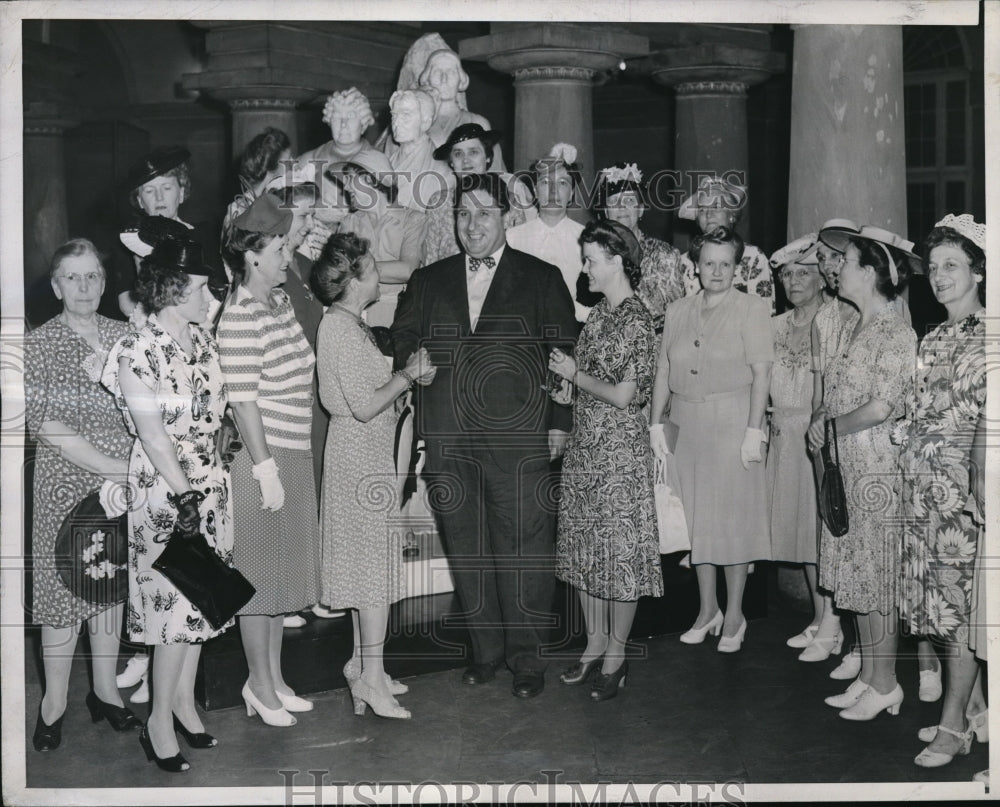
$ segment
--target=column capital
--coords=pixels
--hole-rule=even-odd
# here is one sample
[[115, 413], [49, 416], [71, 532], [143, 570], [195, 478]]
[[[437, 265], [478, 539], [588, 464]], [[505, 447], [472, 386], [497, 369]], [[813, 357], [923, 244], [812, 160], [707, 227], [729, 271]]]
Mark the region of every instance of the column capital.
[[[744, 94], [747, 87], [763, 82], [773, 75], [783, 72], [786, 66], [784, 55], [773, 51], [737, 47], [713, 43], [688, 47], [664, 49], [639, 62], [635, 68], [649, 73], [658, 83], [679, 88], [686, 86], [710, 84], [721, 85], [708, 91], [709, 94]], [[741, 85], [742, 89], [724, 90], [725, 85]]]
[[299, 101], [293, 98], [277, 98], [269, 97], [265, 98], [259, 97], [249, 98], [239, 97], [226, 100], [232, 110], [266, 110], [270, 109], [281, 110], [293, 110], [298, 106]]
[[631, 34], [586, 26], [560, 23], [504, 25], [490, 35], [463, 40], [459, 44], [460, 58], [484, 62], [497, 71], [512, 74], [520, 81], [561, 80], [589, 82], [597, 72], [616, 68], [623, 58], [649, 54], [648, 38]]
[[62, 136], [66, 130], [77, 127], [80, 123], [78, 116], [78, 109], [61, 104], [50, 102], [39, 101], [26, 103], [23, 118], [24, 135], [51, 136]]
[[739, 81], [705, 80], [707, 81], [692, 81], [676, 84], [675, 89], [677, 97], [698, 96], [728, 96], [745, 97], [747, 92], [747, 83]]

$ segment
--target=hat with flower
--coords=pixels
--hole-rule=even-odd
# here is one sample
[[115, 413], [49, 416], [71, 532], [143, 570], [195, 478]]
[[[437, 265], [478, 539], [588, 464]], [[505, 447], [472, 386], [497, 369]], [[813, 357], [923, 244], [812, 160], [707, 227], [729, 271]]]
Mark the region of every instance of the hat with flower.
[[615, 165], [601, 170], [599, 177], [597, 207], [602, 208], [606, 207], [610, 198], [625, 192], [634, 192], [642, 203], [646, 205], [646, 188], [641, 171], [635, 163], [620, 162]]
[[770, 258], [770, 266], [777, 269], [791, 263], [796, 263], [804, 265], [813, 265], [819, 263], [815, 252], [820, 242], [816, 233], [809, 233], [793, 241], [776, 251]]

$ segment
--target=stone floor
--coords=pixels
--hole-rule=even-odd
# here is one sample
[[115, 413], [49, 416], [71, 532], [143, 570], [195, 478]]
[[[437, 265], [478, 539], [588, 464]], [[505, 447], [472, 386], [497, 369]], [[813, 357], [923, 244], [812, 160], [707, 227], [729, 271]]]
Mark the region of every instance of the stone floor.
[[[29, 743], [41, 692], [31, 664], [27, 664], [26, 723], [27, 786], [61, 788], [122, 787], [282, 787], [290, 771], [324, 771], [326, 782], [550, 782], [589, 782], [912, 783], [968, 782], [975, 772], [988, 766], [987, 745], [975, 744], [971, 754], [935, 771], [916, 767], [911, 759], [922, 748], [916, 730], [937, 721], [940, 705], [918, 702], [916, 659], [902, 658], [897, 668], [906, 696], [899, 717], [883, 714], [868, 724], [843, 721], [822, 699], [845, 688], [827, 676], [838, 660], [801, 664], [783, 641], [803, 626], [802, 616], [777, 616], [751, 621], [744, 650], [736, 655], [717, 654], [712, 641], [693, 647], [679, 643], [676, 633], [638, 643], [626, 687], [616, 699], [593, 704], [584, 689], [559, 684], [557, 667], [550, 668], [545, 692], [535, 700], [517, 700], [510, 695], [511, 674], [503, 670], [493, 683], [477, 687], [464, 686], [456, 669], [408, 678], [410, 693], [400, 700], [414, 715], [409, 722], [354, 716], [346, 689], [315, 695], [315, 708], [291, 728], [270, 728], [238, 707], [206, 713], [205, 727], [220, 739], [216, 749], [197, 751], [181, 746], [193, 768], [183, 775], [166, 774], [144, 760], [135, 733], [116, 734], [104, 723], [92, 725], [83, 702], [88, 680], [83, 663], [75, 664], [62, 747], [52, 753], [36, 753]], [[300, 790], [313, 780], [303, 772], [294, 781]]]

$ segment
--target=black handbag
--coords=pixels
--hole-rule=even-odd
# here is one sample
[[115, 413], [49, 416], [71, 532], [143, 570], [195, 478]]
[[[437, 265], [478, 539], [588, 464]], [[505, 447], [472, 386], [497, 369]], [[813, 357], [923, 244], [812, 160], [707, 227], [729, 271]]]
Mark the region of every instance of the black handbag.
[[839, 464], [839, 453], [835, 420], [829, 418], [825, 423], [825, 444], [820, 448], [821, 466], [821, 475], [818, 498], [820, 516], [833, 536], [838, 537], [845, 535], [849, 530], [849, 520], [845, 487]]
[[227, 565], [208, 543], [206, 538], [199, 532], [185, 533], [175, 528], [163, 551], [153, 563], [153, 568], [167, 577], [182, 594], [202, 613], [213, 628], [217, 630], [224, 626], [255, 594], [255, 588], [238, 570]]
[[75, 596], [89, 602], [106, 605], [113, 605], [123, 601], [128, 593], [127, 557], [128, 533], [127, 513], [115, 518], [108, 518], [100, 502], [99, 491], [93, 491], [82, 499], [64, 519], [55, 541], [55, 567], [62, 581]]

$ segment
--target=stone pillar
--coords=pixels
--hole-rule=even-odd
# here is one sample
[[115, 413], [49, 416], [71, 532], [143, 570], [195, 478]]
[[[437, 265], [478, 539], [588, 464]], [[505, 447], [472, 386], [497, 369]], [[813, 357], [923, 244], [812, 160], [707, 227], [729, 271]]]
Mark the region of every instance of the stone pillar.
[[[485, 60], [490, 68], [513, 75], [515, 95], [514, 170], [524, 170], [535, 160], [546, 155], [556, 142], [575, 144], [579, 154], [578, 162], [587, 188], [591, 188], [595, 179], [593, 144], [592, 81], [599, 71], [617, 70], [623, 57], [648, 54], [648, 39], [630, 34], [583, 26], [560, 24], [494, 24], [491, 35], [464, 40], [459, 43], [459, 54], [464, 59]], [[590, 216], [587, 210], [577, 209], [570, 212], [571, 217], [584, 222]]]
[[25, 278], [25, 289], [30, 290], [38, 283], [44, 283], [49, 261], [55, 249], [69, 238], [68, 224], [64, 134], [69, 129], [78, 125], [78, 121], [71, 119], [55, 104], [39, 102], [29, 104], [24, 115], [24, 208], [23, 221]]
[[705, 173], [741, 172], [749, 189], [749, 202], [743, 213], [740, 230], [746, 234], [753, 198], [748, 163], [746, 100], [748, 87], [761, 82], [784, 69], [784, 57], [776, 52], [716, 44], [667, 49], [650, 56], [639, 68], [648, 70], [656, 82], [675, 88], [676, 99], [674, 168], [682, 174], [682, 192], [685, 197]]
[[813, 230], [830, 218], [848, 218], [905, 234], [907, 223], [903, 88], [902, 33], [901, 26], [821, 25], [795, 25], [794, 29], [788, 235], [794, 237]]
[[[239, 154], [250, 140], [269, 126], [278, 128], [287, 134], [291, 143], [292, 155], [299, 154], [296, 110], [300, 102], [296, 97], [256, 97], [250, 98], [240, 97], [228, 100], [232, 117], [231, 139], [233, 154]], [[216, 97], [223, 97], [227, 94], [221, 90], [215, 92]], [[313, 96], [310, 92], [300, 100], [305, 101]], [[293, 93], [301, 97], [302, 93]]]

